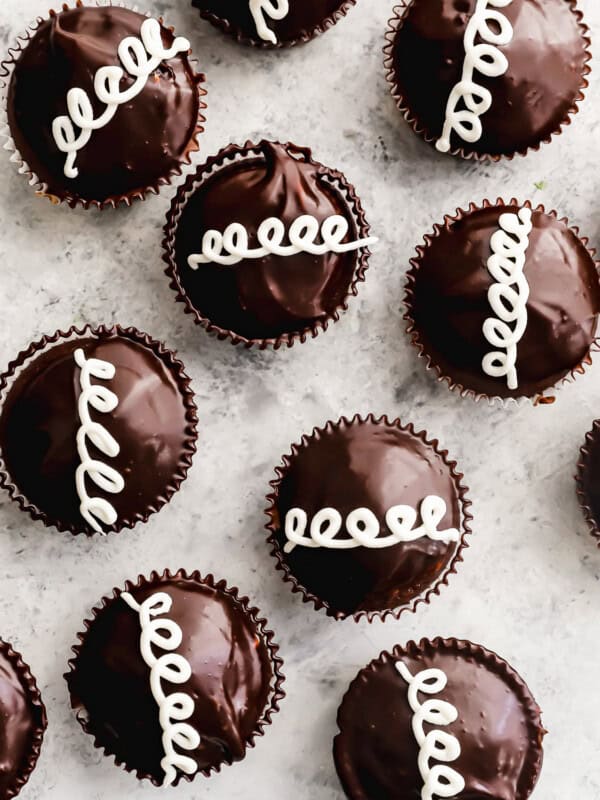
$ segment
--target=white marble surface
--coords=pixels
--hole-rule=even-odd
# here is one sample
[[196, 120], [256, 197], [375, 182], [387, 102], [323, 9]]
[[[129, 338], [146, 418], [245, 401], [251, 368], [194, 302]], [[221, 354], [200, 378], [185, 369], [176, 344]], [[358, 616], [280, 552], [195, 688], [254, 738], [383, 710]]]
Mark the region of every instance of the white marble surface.
[[[198, 19], [187, 0], [140, 1], [141, 8], [163, 13], [190, 41], [209, 80], [208, 119], [200, 159], [226, 143], [264, 135], [312, 145], [317, 158], [344, 171], [357, 187], [380, 241], [365, 284], [342, 322], [313, 342], [277, 353], [250, 353], [210, 338], [182, 314], [164, 277], [160, 257], [161, 227], [171, 192], [117, 213], [74, 212], [35, 198], [6, 159], [0, 159], [1, 365], [34, 337], [75, 323], [117, 321], [144, 329], [179, 351], [193, 379], [200, 413], [199, 452], [188, 480], [171, 504], [145, 526], [121, 536], [90, 540], [47, 531], [0, 497], [0, 634], [21, 650], [39, 679], [49, 713], [49, 727], [39, 765], [22, 796], [24, 800], [131, 800], [154, 793], [100, 755], [70, 713], [63, 673], [71, 644], [91, 606], [108, 590], [132, 576], [168, 566], [213, 571], [251, 595], [277, 631], [286, 665], [288, 696], [268, 733], [242, 763], [207, 781], [201, 778], [165, 793], [178, 798], [342, 800], [330, 753], [338, 702], [355, 672], [383, 649], [411, 638], [441, 634], [470, 638], [500, 652], [523, 674], [541, 705], [548, 730], [545, 763], [535, 798], [591, 800], [600, 796], [600, 716], [598, 619], [600, 554], [586, 530], [574, 493], [573, 469], [584, 434], [600, 411], [600, 361], [550, 406], [506, 411], [460, 399], [429, 378], [407, 343], [399, 313], [405, 269], [417, 242], [445, 212], [485, 196], [512, 195], [542, 202], [567, 214], [598, 246], [600, 238], [598, 147], [600, 69], [596, 72], [576, 123], [557, 141], [525, 159], [485, 167], [437, 155], [412, 135], [395, 110], [383, 77], [381, 45], [392, 0], [361, 0], [349, 17], [319, 41], [287, 53], [258, 53], [236, 46]], [[474, 535], [459, 574], [428, 608], [385, 624], [336, 623], [302, 605], [282, 583], [268, 556], [263, 529], [264, 494], [280, 456], [301, 433], [338, 415], [372, 411], [408, 419], [439, 437], [464, 469], [474, 503]], [[0, 39], [3, 51], [26, 23], [47, 9], [47, 0], [3, 0], [0, 9]], [[600, 37], [600, 7], [595, 0], [579, 0], [595, 33]]]

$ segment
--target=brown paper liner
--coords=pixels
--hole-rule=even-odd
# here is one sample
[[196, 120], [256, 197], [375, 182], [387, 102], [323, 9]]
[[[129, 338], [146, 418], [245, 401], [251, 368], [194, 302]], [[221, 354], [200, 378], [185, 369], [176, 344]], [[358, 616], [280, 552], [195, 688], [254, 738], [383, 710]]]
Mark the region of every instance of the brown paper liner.
[[543, 760], [542, 739], [547, 732], [542, 725], [541, 712], [527, 685], [515, 669], [494, 652], [470, 641], [448, 638], [437, 637], [432, 640], [423, 638], [419, 643], [411, 641], [404, 646], [396, 645], [391, 652], [384, 651], [357, 674], [345, 694], [338, 710], [337, 723], [339, 731], [334, 740], [334, 753], [338, 739], [342, 736], [341, 723], [342, 709], [355, 687], [368, 678], [369, 674], [376, 673], [381, 666], [408, 657], [417, 659], [422, 655], [438, 651], [454, 654], [459, 658], [476, 662], [501, 677], [519, 699], [529, 721], [529, 732], [531, 747], [531, 754], [528, 760], [526, 776], [525, 780], [520, 782], [518, 793], [513, 800], [527, 800], [533, 791], [539, 777]]
[[541, 203], [534, 207], [530, 201], [521, 202], [514, 198], [506, 202], [500, 197], [494, 202], [486, 199], [479, 205], [471, 202], [466, 210], [458, 208], [454, 215], [446, 215], [442, 224], [434, 224], [432, 232], [424, 236], [424, 245], [416, 246], [417, 256], [410, 259], [411, 268], [407, 273], [406, 287], [403, 303], [405, 311], [403, 318], [407, 323], [406, 331], [420, 358], [424, 360], [426, 370], [433, 373], [438, 382], [447, 384], [449, 389], [458, 392], [461, 397], [468, 397], [477, 402], [485, 399], [490, 405], [499, 404], [506, 408], [518, 404], [531, 403], [535, 406], [552, 404], [555, 400], [555, 394], [568, 384], [573, 382], [592, 362], [592, 354], [600, 349], [600, 337], [596, 336], [585, 358], [554, 385], [534, 394], [514, 397], [505, 397], [481, 393], [464, 386], [445, 373], [435, 361], [434, 357], [426, 351], [411, 313], [413, 296], [413, 289], [422, 256], [433, 240], [440, 234], [441, 230], [450, 230], [451, 226], [476, 211], [497, 206], [516, 206], [528, 208], [535, 212], [546, 214], [562, 223], [579, 239], [596, 265], [600, 277], [600, 264], [596, 257], [596, 250], [589, 247], [589, 238], [581, 236], [578, 227], [570, 225], [568, 219], [564, 217], [559, 218], [555, 210], [547, 211]]
[[[276, 567], [285, 583], [290, 583], [291, 591], [300, 595], [303, 603], [312, 604], [316, 611], [325, 610], [326, 615], [338, 621], [350, 618], [357, 622], [364, 618], [370, 623], [375, 619], [386, 620], [389, 616], [396, 620], [406, 611], [415, 612], [420, 604], [428, 605], [434, 595], [438, 596], [442, 587], [447, 586], [451, 575], [456, 573], [458, 565], [463, 561], [463, 550], [470, 546], [467, 537], [472, 533], [470, 523], [473, 517], [469, 510], [472, 503], [466, 496], [470, 489], [463, 483], [464, 475], [457, 470], [457, 461], [450, 460], [448, 451], [440, 448], [439, 440], [428, 438], [427, 431], [416, 431], [412, 423], [405, 425], [397, 418], [390, 421], [386, 414], [377, 418], [371, 413], [365, 419], [357, 414], [351, 420], [343, 416], [336, 422], [328, 421], [323, 428], [315, 427], [310, 435], [303, 435], [300, 442], [292, 444], [290, 453], [282, 456], [281, 463], [275, 470], [277, 478], [269, 482], [272, 490], [267, 496], [268, 505], [264, 512], [269, 518], [266, 528], [270, 532], [266, 542], [271, 546], [270, 554], [275, 558]], [[303, 449], [326, 434], [339, 428], [371, 423], [394, 426], [415, 436], [442, 458], [456, 486], [462, 519], [460, 540], [457, 544], [455, 553], [448, 564], [432, 584], [407, 604], [402, 606], [374, 611], [363, 610], [350, 614], [333, 609], [329, 603], [305, 589], [292, 572], [285, 560], [283, 551], [277, 540], [277, 535], [281, 528], [277, 505], [280, 485], [298, 453]]]
[[23, 765], [21, 773], [5, 795], [3, 795], [3, 800], [10, 800], [18, 795], [23, 787], [27, 782], [35, 767], [40, 754], [43, 739], [47, 724], [46, 710], [38, 687], [35, 679], [31, 673], [29, 666], [24, 662], [20, 654], [15, 651], [9, 644], [0, 639], [0, 655], [8, 660], [17, 675], [22, 686], [26, 689], [31, 707], [34, 712], [33, 716], [37, 718], [37, 726], [32, 738], [30, 752]]
[[[192, 0], [192, 5], [198, 9], [201, 18], [205, 19], [215, 27], [241, 44], [262, 49], [276, 49], [289, 48], [300, 44], [304, 44], [325, 33], [347, 15], [351, 8], [356, 5], [357, 0], [342, 0], [338, 9], [328, 16], [318, 25], [310, 31], [301, 31], [295, 39], [273, 43], [257, 38], [246, 36], [228, 20], [213, 13], [202, 9]], [[309, 2], [309, 0], [302, 0], [302, 2]]]
[[[550, 143], [553, 138], [561, 134], [566, 126], [571, 125], [573, 116], [579, 112], [579, 103], [585, 98], [584, 91], [590, 86], [586, 76], [591, 72], [590, 62], [592, 58], [590, 32], [583, 20], [583, 13], [577, 8], [577, 0], [566, 0], [577, 19], [582, 38], [586, 46], [586, 57], [581, 77], [580, 89], [564, 119], [555, 131], [535, 144], [509, 154], [490, 154], [471, 151], [466, 152], [463, 147], [452, 147], [448, 152], [440, 155], [450, 155], [480, 162], [498, 162], [502, 160], [512, 160], [516, 155], [525, 156], [530, 152], [537, 152], [543, 144]], [[417, 135], [433, 147], [438, 137], [427, 133], [413, 114], [405, 100], [395, 75], [393, 53], [396, 36], [415, 0], [402, 0], [393, 9], [394, 16], [388, 21], [388, 28], [385, 35], [386, 43], [383, 50], [387, 81], [396, 104], [403, 117]]]
[[[211, 573], [203, 577], [198, 570], [188, 574], [183, 568], [174, 573], [167, 569], [161, 574], [154, 570], [148, 578], [140, 574], [135, 582], [128, 580], [122, 589], [115, 587], [110, 596], [104, 596], [96, 607], [91, 610], [91, 617], [83, 621], [84, 630], [77, 634], [78, 643], [71, 648], [75, 656], [68, 661], [69, 670], [64, 676], [71, 695], [71, 704], [77, 719], [84, 731], [94, 738], [94, 746], [103, 752], [105, 756], [114, 757], [114, 764], [133, 774], [140, 780], [148, 779], [154, 786], [161, 786], [161, 782], [153, 776], [129, 767], [125, 761], [119, 759], [111, 749], [103, 744], [96, 735], [90, 722], [86, 710], [72, 694], [72, 679], [77, 670], [77, 661], [84, 641], [89, 630], [101, 612], [121, 597], [122, 592], [131, 592], [144, 586], [161, 583], [166, 580], [181, 580], [202, 584], [230, 597], [252, 621], [269, 653], [273, 674], [270, 696], [252, 734], [248, 738], [245, 744], [247, 749], [254, 748], [257, 738], [263, 736], [267, 727], [272, 723], [272, 716], [279, 711], [281, 701], [285, 696], [282, 685], [286, 677], [282, 674], [283, 660], [278, 654], [280, 646], [274, 642], [274, 632], [267, 628], [268, 623], [257, 607], [251, 606], [248, 596], [240, 596], [240, 590], [236, 587], [229, 588], [225, 580], [217, 580]], [[232, 765], [231, 761], [224, 760], [215, 766], [198, 770], [193, 776], [179, 772], [174, 785], [178, 785], [182, 779], [191, 782], [199, 774], [209, 777], [212, 773], [219, 773], [223, 765]]]
[[[116, 208], [121, 205], [128, 207], [136, 200], [143, 200], [150, 195], [158, 195], [162, 186], [171, 185], [174, 178], [180, 176], [185, 166], [191, 164], [192, 154], [200, 149], [199, 136], [204, 130], [205, 118], [202, 111], [208, 107], [202, 99], [207, 93], [201, 84], [205, 82], [205, 75], [194, 70], [197, 60], [191, 56], [191, 50], [188, 56], [198, 94], [198, 114], [195, 128], [190, 138], [186, 151], [177, 167], [156, 180], [154, 184], [125, 193], [108, 197], [103, 200], [87, 199], [71, 193], [66, 189], [61, 196], [52, 193], [49, 189], [48, 184], [39, 178], [17, 149], [8, 122], [7, 110], [8, 92], [13, 69], [39, 27], [49, 19], [38, 16], [36, 20], [18, 37], [8, 51], [8, 57], [0, 63], [0, 93], [2, 97], [0, 117], [0, 136], [4, 141], [4, 148], [11, 153], [10, 161], [16, 164], [19, 173], [25, 175], [37, 196], [48, 198], [55, 206], [65, 203], [71, 208]], [[87, 5], [104, 6], [118, 6], [150, 16], [151, 12], [140, 12], [135, 8], [113, 0], [95, 0], [87, 4], [82, 0], [75, 0], [74, 5], [63, 3], [59, 11], [49, 10], [48, 17], [55, 16], [61, 12]], [[162, 17], [156, 17], [161, 24], [174, 34], [174, 28], [165, 24]]]
[[[104, 533], [118, 533], [127, 528], [132, 528], [138, 523], [145, 523], [151, 515], [167, 504], [186, 478], [196, 450], [197, 430], [197, 410], [189, 378], [185, 372], [183, 363], [162, 343], [132, 327], [110, 326], [102, 325], [96, 328], [88, 324], [82, 328], [72, 326], [67, 332], [57, 331], [51, 335], [46, 335], [31, 344], [14, 359], [0, 376], [0, 410], [14, 379], [28, 363], [47, 349], [60, 342], [78, 338], [107, 338], [119, 336], [137, 343], [152, 351], [174, 375], [186, 410], [186, 440], [177, 469], [163, 493], [152, 505], [126, 518], [120, 519], [111, 526], [104, 526]], [[82, 534], [93, 536], [94, 532], [87, 532], [83, 521], [80, 528], [74, 524], [66, 524], [58, 519], [51, 518], [34, 504], [30, 503], [13, 482], [4, 462], [0, 448], [0, 487], [6, 490], [12, 500], [35, 520], [39, 520], [47, 527], [53, 527], [62, 532], [69, 532], [74, 535]]]
[[600, 518], [594, 510], [594, 506], [598, 507], [593, 499], [590, 485], [594, 480], [599, 484], [598, 494], [600, 498], [600, 471], [598, 467], [600, 463], [600, 420], [595, 420], [590, 431], [586, 432], [585, 441], [581, 448], [577, 464], [576, 483], [576, 494], [591, 535], [596, 541], [597, 546], [600, 547]]
[[[225, 166], [246, 159], [262, 158], [261, 142], [257, 144], [247, 141], [243, 146], [229, 145], [210, 158], [180, 186], [172, 201], [164, 228], [163, 249], [163, 260], [167, 265], [165, 272], [170, 280], [170, 286], [176, 294], [176, 302], [184, 303], [184, 313], [192, 315], [194, 322], [221, 340], [229, 339], [234, 345], [242, 344], [247, 348], [255, 346], [262, 350], [270, 348], [277, 350], [284, 345], [291, 348], [297, 341], [303, 343], [328, 329], [330, 323], [335, 323], [340, 319], [341, 313], [347, 311], [350, 298], [357, 295], [360, 283], [364, 282], [371, 252], [367, 246], [357, 251], [356, 265], [353, 278], [344, 300], [330, 316], [316, 320], [310, 325], [297, 332], [285, 333], [275, 338], [248, 338], [215, 324], [195, 308], [188, 296], [179, 278], [175, 252], [176, 233], [180, 217], [190, 197], [212, 176]], [[289, 143], [274, 142], [303, 156], [306, 162], [318, 167], [322, 175], [326, 176], [330, 185], [340, 193], [340, 197], [348, 204], [348, 209], [354, 219], [360, 238], [368, 238], [370, 227], [355, 189], [341, 172], [326, 167], [314, 160], [310, 149]]]

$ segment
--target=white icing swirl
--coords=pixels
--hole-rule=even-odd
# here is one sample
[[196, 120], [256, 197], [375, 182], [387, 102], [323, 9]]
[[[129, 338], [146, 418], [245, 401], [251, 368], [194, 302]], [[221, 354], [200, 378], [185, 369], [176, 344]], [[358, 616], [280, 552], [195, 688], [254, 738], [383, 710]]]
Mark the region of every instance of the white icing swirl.
[[276, 21], [283, 19], [289, 14], [289, 0], [249, 0], [249, 8], [254, 20], [258, 36], [263, 40], [276, 44], [278, 40], [275, 34], [267, 25], [265, 15]]
[[457, 771], [445, 764], [430, 765], [431, 760], [446, 762], [455, 761], [460, 756], [461, 747], [457, 738], [445, 731], [434, 729], [425, 734], [424, 724], [446, 726], [456, 721], [458, 717], [458, 712], [455, 706], [448, 702], [437, 699], [427, 699], [423, 704], [419, 700], [419, 692], [426, 694], [437, 694], [445, 689], [448, 679], [446, 674], [440, 669], [433, 668], [422, 670], [414, 677], [403, 662], [396, 662], [395, 666], [402, 677], [408, 684], [408, 702], [414, 714], [412, 722], [413, 733], [419, 746], [418, 767], [424, 783], [421, 793], [421, 800], [435, 800], [434, 794], [441, 798], [454, 798], [465, 789], [465, 780]]
[[350, 538], [340, 539], [335, 538], [342, 528], [343, 522], [342, 516], [336, 509], [327, 507], [320, 510], [315, 514], [311, 522], [309, 535], [305, 535], [308, 522], [307, 512], [299, 508], [291, 508], [286, 515], [284, 529], [288, 541], [283, 548], [286, 553], [290, 553], [297, 545], [313, 548], [323, 547], [331, 549], [352, 549], [360, 547], [380, 549], [425, 537], [448, 544], [459, 540], [460, 536], [458, 529], [438, 530], [438, 526], [446, 514], [446, 504], [442, 497], [431, 495], [424, 498], [420, 507], [422, 525], [415, 527], [417, 512], [409, 505], [395, 505], [386, 512], [386, 524], [391, 533], [385, 536], [380, 536], [380, 526], [377, 516], [368, 508], [357, 508], [350, 513], [345, 522], [345, 529]]
[[[482, 126], [480, 118], [491, 107], [493, 98], [489, 90], [474, 81], [473, 74], [477, 71], [487, 77], [498, 77], [506, 73], [509, 65], [506, 56], [498, 47], [508, 45], [512, 40], [514, 32], [511, 23], [503, 13], [493, 9], [507, 7], [513, 0], [477, 0], [475, 10], [466, 27], [464, 38], [465, 57], [461, 79], [452, 89], [447, 104], [443, 129], [441, 136], [435, 144], [439, 152], [448, 152], [451, 147], [451, 135], [453, 130], [464, 142], [474, 143], [482, 137]], [[478, 37], [484, 41], [476, 43]]]
[[517, 345], [526, 330], [528, 319], [527, 306], [530, 290], [524, 271], [532, 224], [532, 211], [528, 208], [522, 208], [516, 213], [505, 213], [499, 216], [500, 230], [494, 232], [490, 241], [492, 253], [487, 262], [487, 268], [495, 282], [488, 290], [488, 301], [495, 316], [487, 318], [483, 325], [483, 333], [489, 344], [498, 349], [486, 354], [482, 362], [482, 370], [491, 377], [506, 377], [508, 389], [516, 390], [519, 384], [516, 367]]
[[[141, 24], [140, 37], [129, 36], [123, 39], [118, 46], [118, 55], [123, 67], [113, 66], [102, 66], [96, 72], [94, 78], [94, 91], [98, 100], [107, 106], [101, 115], [95, 119], [92, 103], [88, 95], [83, 89], [76, 87], [70, 89], [67, 94], [68, 115], [58, 116], [53, 120], [52, 131], [55, 142], [60, 151], [67, 154], [64, 169], [65, 176], [72, 179], [78, 177], [79, 171], [75, 164], [77, 154], [89, 141], [93, 131], [102, 128], [112, 120], [120, 105], [131, 102], [144, 88], [148, 78], [163, 60], [171, 59], [180, 52], [186, 52], [191, 48], [187, 38], [177, 37], [170, 48], [164, 48], [160, 23], [155, 19], [148, 18]], [[126, 90], [120, 91], [120, 83], [127, 73], [136, 80]], [[140, 130], [139, 135], [143, 136], [144, 132]], [[81, 130], [76, 134], [76, 127]]]
[[90, 456], [88, 448], [88, 440], [101, 452], [112, 459], [120, 453], [120, 447], [118, 443], [105, 427], [91, 419], [90, 407], [101, 413], [110, 413], [118, 406], [118, 397], [106, 387], [91, 384], [91, 376], [103, 380], [111, 380], [115, 374], [115, 366], [109, 362], [94, 358], [86, 359], [83, 349], [79, 348], [74, 353], [75, 362], [80, 369], [80, 380], [81, 392], [78, 402], [78, 413], [81, 424], [76, 437], [78, 455], [81, 462], [76, 470], [75, 478], [77, 494], [80, 500], [80, 514], [96, 532], [104, 533], [99, 521], [110, 526], [117, 520], [117, 513], [113, 505], [103, 498], [89, 496], [86, 486], [86, 475], [106, 493], [119, 493], [124, 489], [125, 483], [121, 474], [111, 466]]
[[[180, 646], [183, 636], [180, 626], [173, 620], [167, 618], [153, 619], [159, 615], [168, 614], [172, 606], [172, 599], [167, 593], [157, 592], [146, 599], [141, 605], [128, 592], [122, 592], [121, 597], [131, 608], [139, 614], [141, 627], [140, 644], [141, 655], [150, 669], [150, 684], [152, 694], [158, 706], [160, 726], [163, 732], [162, 743], [165, 754], [160, 766], [165, 771], [164, 786], [172, 785], [177, 776], [177, 769], [189, 775], [195, 774], [199, 768], [195, 759], [177, 752], [174, 746], [189, 751], [197, 750], [201, 742], [200, 734], [186, 721], [193, 715], [195, 708], [194, 700], [188, 693], [176, 692], [166, 695], [162, 686], [162, 680], [174, 684], [183, 684], [190, 679], [192, 672], [190, 664], [182, 655], [172, 652]], [[154, 649], [169, 651], [157, 658], [154, 654]]]
[[[260, 247], [252, 249], [248, 245], [249, 236], [245, 227], [239, 223], [230, 223], [222, 234], [215, 230], [207, 230], [202, 237], [202, 254], [193, 254], [188, 257], [188, 265], [195, 270], [203, 263], [215, 263], [225, 266], [230, 266], [246, 259], [260, 259], [268, 255], [289, 256], [304, 252], [316, 255], [323, 255], [329, 252], [344, 253], [372, 245], [379, 240], [374, 236], [343, 243], [349, 229], [348, 219], [340, 215], [333, 215], [325, 219], [321, 226], [316, 218], [310, 215], [301, 215], [291, 223], [288, 235], [290, 245], [283, 245], [286, 232], [284, 223], [280, 219], [273, 217], [265, 219], [258, 228], [257, 236]], [[323, 241], [320, 245], [316, 242], [319, 232]]]

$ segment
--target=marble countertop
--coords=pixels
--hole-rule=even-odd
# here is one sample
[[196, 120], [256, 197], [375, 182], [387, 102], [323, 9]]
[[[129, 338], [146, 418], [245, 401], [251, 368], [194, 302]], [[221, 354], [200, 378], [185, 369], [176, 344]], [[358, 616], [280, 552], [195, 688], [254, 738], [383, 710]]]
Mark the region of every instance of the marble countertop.
[[[161, 14], [189, 39], [209, 82], [207, 125], [198, 162], [227, 143], [268, 136], [312, 146], [318, 159], [343, 171], [356, 186], [379, 242], [366, 281], [343, 320], [314, 341], [280, 352], [249, 352], [209, 337], [181, 312], [163, 274], [160, 245], [163, 219], [172, 191], [118, 212], [71, 211], [37, 199], [7, 159], [0, 159], [0, 295], [2, 299], [0, 365], [36, 337], [73, 324], [115, 322], [138, 326], [178, 351], [194, 381], [200, 418], [199, 450], [188, 480], [166, 509], [132, 532], [93, 540], [45, 531], [4, 496], [0, 496], [0, 635], [21, 651], [37, 676], [49, 711], [49, 726], [39, 764], [22, 796], [23, 800], [132, 800], [154, 793], [99, 753], [71, 714], [62, 673], [83, 618], [102, 595], [128, 578], [164, 567], [209, 570], [242, 588], [264, 612], [276, 632], [285, 662], [287, 697], [267, 734], [241, 764], [165, 793], [180, 798], [342, 800], [331, 756], [337, 705], [355, 672], [383, 649], [416, 637], [440, 635], [469, 638], [497, 651], [522, 673], [543, 709], [546, 728], [545, 762], [534, 798], [591, 800], [600, 796], [600, 716], [598, 618], [600, 595], [600, 553], [588, 532], [576, 501], [573, 474], [582, 438], [600, 412], [600, 362], [559, 395], [554, 406], [505, 409], [465, 401], [431, 379], [407, 342], [400, 313], [404, 274], [417, 242], [445, 213], [488, 196], [528, 198], [564, 213], [597, 247], [600, 242], [598, 140], [600, 125], [600, 69], [596, 69], [577, 120], [559, 139], [523, 160], [484, 166], [440, 156], [417, 139], [401, 119], [386, 88], [380, 48], [393, 0], [361, 0], [347, 18], [321, 39], [290, 52], [264, 53], [238, 47], [199, 19], [187, 0], [140, 0], [139, 7]], [[464, 471], [473, 502], [474, 534], [459, 573], [428, 607], [386, 623], [336, 623], [301, 603], [282, 582], [265, 547], [263, 500], [279, 458], [301, 434], [333, 417], [373, 411], [403, 418], [439, 438]], [[4, 0], [0, 9], [1, 50], [36, 16], [47, 12], [48, 0]], [[594, 0], [579, 0], [589, 25], [600, 40], [600, 5]]]

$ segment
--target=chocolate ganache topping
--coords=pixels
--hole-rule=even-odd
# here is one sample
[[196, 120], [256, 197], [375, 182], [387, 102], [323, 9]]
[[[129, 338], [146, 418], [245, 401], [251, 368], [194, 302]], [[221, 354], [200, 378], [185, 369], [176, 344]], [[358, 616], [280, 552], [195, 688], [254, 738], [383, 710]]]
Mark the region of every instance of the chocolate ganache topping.
[[[426, 238], [426, 246], [421, 248], [410, 272], [406, 299], [407, 313], [414, 339], [441, 376], [475, 393], [502, 397], [535, 396], [557, 383], [585, 360], [595, 339], [600, 308], [600, 289], [596, 264], [585, 243], [564, 221], [539, 209], [532, 211], [514, 204], [485, 207], [462, 213]], [[504, 370], [487, 367], [484, 363], [489, 353], [496, 353], [500, 360], [514, 362], [515, 374], [509, 383]], [[501, 327], [501, 320], [509, 320], [497, 339], [487, 326]], [[503, 259], [494, 269], [490, 258]], [[495, 301], [489, 291], [500, 293]]]
[[[8, 116], [10, 131], [18, 151], [50, 195], [61, 199], [104, 202], [156, 187], [181, 166], [189, 151], [196, 149], [195, 138], [201, 105], [198, 85], [201, 79], [193, 70], [188, 54], [189, 44], [158, 22], [128, 9], [115, 6], [97, 7], [79, 6], [51, 14], [49, 19], [40, 23], [20, 54], [12, 72], [8, 96]], [[66, 118], [70, 133], [63, 132], [61, 139], [78, 140], [84, 132], [80, 114], [92, 125], [91, 134], [75, 152], [69, 175], [68, 154], [58, 147], [55, 129], [57, 119]], [[122, 74], [114, 86], [105, 75], [103, 90], [114, 98], [114, 107], [98, 95], [98, 76], [111, 67], [121, 68]], [[120, 47], [128, 36], [136, 40], [133, 64], [130, 69], [120, 56]], [[171, 48], [176, 52], [166, 59], [162, 55]], [[74, 90], [79, 96], [77, 103], [70, 95]]]
[[[364, 222], [359, 226], [353, 209], [337, 187], [330, 182], [331, 171], [311, 160], [309, 150], [263, 141], [259, 146], [231, 150], [248, 156], [216, 169], [200, 179], [196, 189], [186, 201], [177, 224], [174, 247], [175, 277], [179, 287], [197, 314], [211, 325], [249, 340], [269, 339], [311, 328], [319, 321], [335, 316], [344, 303], [353, 283], [363, 271], [360, 242], [370, 243]], [[342, 217], [348, 229], [343, 242], [354, 242], [353, 248], [343, 252], [334, 244], [321, 254], [310, 252], [302, 243], [291, 253], [290, 238], [301, 217], [312, 216], [316, 235], [307, 237], [318, 246], [323, 242], [323, 229], [335, 215]], [[232, 245], [206, 248], [206, 237], [216, 234], [222, 243], [233, 224], [247, 240], [237, 259], [225, 264], [215, 262], [216, 254], [236, 251]], [[272, 242], [278, 237], [271, 233], [271, 240], [259, 233], [264, 222], [273, 219], [282, 226], [280, 242], [286, 253], [278, 253]], [[341, 175], [334, 181], [339, 186]]]
[[[203, 582], [185, 577], [156, 578], [130, 589], [128, 600], [124, 593], [104, 602], [85, 634], [66, 677], [74, 708], [86, 731], [96, 738], [97, 744], [140, 777], [148, 777], [163, 784], [165, 776], [165, 741], [170, 738], [169, 725], [164, 720], [174, 693], [183, 693], [190, 698], [189, 714], [173, 717], [192, 729], [195, 747], [183, 747], [175, 741], [175, 753], [196, 762], [186, 772], [192, 776], [198, 769], [206, 774], [223, 763], [231, 763], [242, 759], [259, 726], [267, 705], [274, 673], [264, 632], [242, 603], [230, 593]], [[151, 662], [166, 656], [176, 676], [183, 675], [187, 679], [174, 682], [160, 662], [152, 667], [145, 659], [140, 646], [143, 619], [131, 606], [156, 602], [157, 592], [167, 603], [154, 614], [152, 623], [166, 639], [153, 641]], [[160, 721], [158, 700], [151, 687], [151, 671], [155, 671], [167, 701]], [[166, 646], [173, 625], [181, 632], [180, 644]], [[146, 634], [152, 637], [153, 631], [148, 627]], [[179, 666], [182, 660], [188, 667]]]
[[[507, 0], [413, 0], [402, 16], [387, 48], [389, 75], [397, 101], [415, 127], [440, 150], [495, 157], [523, 152], [547, 139], [561, 127], [576, 106], [586, 82], [589, 40], [574, 2], [567, 0]], [[485, 56], [476, 48], [487, 48]]]
[[[139, 336], [116, 335], [109, 333], [61, 341], [30, 358], [9, 381], [0, 413], [0, 452], [6, 483], [34, 507], [34, 515], [62, 530], [87, 533], [115, 531], [144, 519], [166, 502], [184, 478], [194, 449], [195, 415], [187, 382], [165, 356], [164, 360]], [[101, 507], [108, 503], [114, 510], [112, 521], [97, 510], [97, 499]], [[97, 360], [104, 364], [107, 375], [93, 367]]]
[[15, 796], [26, 781], [35, 765], [40, 749], [42, 736], [46, 726], [46, 714], [36, 684], [27, 667], [9, 645], [0, 640], [0, 800], [6, 800]]
[[270, 510], [272, 537], [277, 557], [288, 577], [319, 608], [324, 606], [328, 615], [340, 619], [353, 614], [414, 607], [414, 601], [447, 574], [463, 544], [463, 533], [467, 532], [465, 490], [450, 461], [413, 428], [371, 417], [330, 424], [293, 448], [291, 456], [285, 458], [280, 481], [275, 481]]
[[[463, 799], [526, 800], [534, 789], [541, 767], [543, 730], [539, 709], [526, 685], [515, 671], [495, 654], [469, 642], [437, 639], [395, 648], [392, 653], [385, 653], [358, 674], [344, 698], [338, 713], [339, 732], [334, 743], [334, 755], [337, 771], [349, 800], [404, 800], [431, 797], [454, 797]], [[415, 728], [434, 741], [417, 742]], [[449, 783], [455, 791], [448, 793]]]

